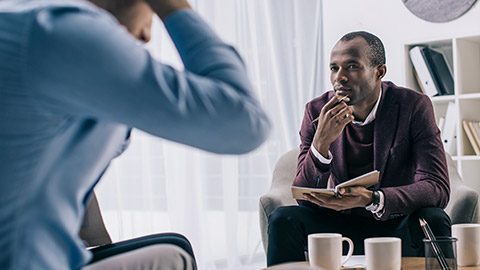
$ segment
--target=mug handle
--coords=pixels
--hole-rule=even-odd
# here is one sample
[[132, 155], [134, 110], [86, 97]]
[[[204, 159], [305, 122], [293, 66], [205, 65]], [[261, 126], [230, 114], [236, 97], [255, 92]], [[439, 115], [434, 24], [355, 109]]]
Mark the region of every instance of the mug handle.
[[349, 248], [348, 253], [345, 259], [342, 263], [342, 266], [351, 258], [354, 250], [354, 246], [353, 242], [350, 238], [346, 237], [342, 237], [342, 242], [345, 241], [347, 241], [349, 245]]

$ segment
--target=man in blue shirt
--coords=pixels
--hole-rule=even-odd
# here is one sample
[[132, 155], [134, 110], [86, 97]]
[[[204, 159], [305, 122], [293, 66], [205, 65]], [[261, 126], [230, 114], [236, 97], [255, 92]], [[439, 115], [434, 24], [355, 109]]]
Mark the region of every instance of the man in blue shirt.
[[213, 152], [235, 154], [245, 153], [257, 147], [266, 139], [270, 126], [268, 119], [255, 98], [242, 61], [234, 49], [222, 42], [200, 17], [193, 12], [185, 0], [152, 0], [146, 1], [163, 21], [176, 46], [185, 65], [185, 71], [179, 71], [155, 61], [110, 14], [85, 1], [77, 0], [5, 0], [0, 2], [0, 242], [0, 264], [3, 269], [80, 269], [89, 261], [90, 255], [77, 235], [88, 195], [111, 160], [120, 150], [132, 126], [160, 137]]
[[[92, 258], [87, 266], [82, 270], [121, 269], [151, 269], [155, 265], [160, 269], [173, 269], [190, 270], [197, 269], [193, 249], [187, 238], [180, 234], [171, 232], [154, 234], [112, 243], [104, 224], [95, 194], [92, 194], [85, 210], [85, 216], [80, 233], [81, 239], [88, 244], [89, 249], [92, 253]], [[152, 20], [154, 12], [146, 2], [135, 0], [88, 0], [116, 17], [119, 23], [125, 27], [132, 36], [142, 43], [149, 42], [151, 35]], [[125, 145], [129, 144], [127, 139]]]

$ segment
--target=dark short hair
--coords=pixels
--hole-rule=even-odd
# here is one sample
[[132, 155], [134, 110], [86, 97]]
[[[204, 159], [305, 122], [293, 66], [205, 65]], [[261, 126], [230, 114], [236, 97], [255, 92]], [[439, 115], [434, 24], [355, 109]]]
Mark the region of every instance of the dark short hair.
[[364, 31], [358, 31], [354, 32], [351, 32], [344, 35], [339, 41], [349, 41], [359, 37], [363, 38], [367, 42], [368, 46], [368, 57], [370, 60], [370, 65], [373, 67], [384, 65], [386, 62], [385, 50], [382, 41], [376, 36], [368, 32]]

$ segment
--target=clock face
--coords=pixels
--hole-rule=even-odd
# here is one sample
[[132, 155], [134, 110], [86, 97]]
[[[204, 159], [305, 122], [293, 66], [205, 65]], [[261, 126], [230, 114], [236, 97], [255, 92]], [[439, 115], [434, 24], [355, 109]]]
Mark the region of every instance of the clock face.
[[477, 0], [402, 0], [405, 5], [412, 13], [418, 17], [427, 21], [434, 22], [445, 22], [453, 20], [459, 17], [469, 10], [473, 6]]

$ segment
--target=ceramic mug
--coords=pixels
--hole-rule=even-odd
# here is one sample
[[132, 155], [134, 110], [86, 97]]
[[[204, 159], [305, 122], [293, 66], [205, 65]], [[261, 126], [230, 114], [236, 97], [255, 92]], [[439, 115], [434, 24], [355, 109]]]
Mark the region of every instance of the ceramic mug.
[[456, 224], [452, 225], [452, 237], [457, 238], [457, 264], [460, 266], [476, 266], [480, 265], [480, 224], [468, 224]]
[[[352, 240], [337, 233], [316, 233], [308, 235], [308, 250], [309, 262], [311, 267], [320, 268], [326, 270], [339, 270], [343, 264], [344, 264], [352, 257], [354, 245]], [[348, 242], [349, 246], [348, 254], [342, 263], [342, 242], [344, 241]]]
[[372, 238], [368, 238], [364, 240], [365, 254], [366, 268], [369, 270], [383, 270], [387, 269], [392, 270], [401, 270], [401, 239], [396, 237], [374, 237]]

